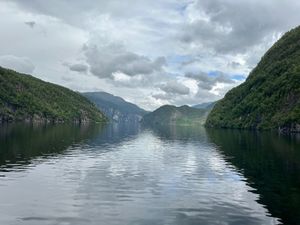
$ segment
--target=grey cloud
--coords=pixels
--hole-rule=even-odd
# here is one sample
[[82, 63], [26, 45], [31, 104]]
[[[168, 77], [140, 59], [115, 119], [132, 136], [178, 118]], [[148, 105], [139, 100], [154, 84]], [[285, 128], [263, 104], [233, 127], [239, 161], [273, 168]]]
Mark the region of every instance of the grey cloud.
[[176, 105], [180, 102], [184, 102], [184, 100], [187, 101], [183, 104], [189, 104], [187, 103], [193, 99], [190, 95], [189, 97], [190, 92], [190, 89], [186, 86], [182, 84], [178, 81], [169, 79], [170, 80], [167, 80], [163, 83], [155, 85], [161, 90], [157, 93], [153, 93], [150, 95], [154, 98], [158, 100], [162, 100], [171, 104], [175, 104]]
[[[208, 21], [196, 21], [186, 26], [182, 35], [181, 34], [181, 39], [184, 43], [191, 44], [195, 44], [199, 45], [203, 48], [210, 48], [218, 53], [225, 54], [229, 54], [244, 53], [252, 46], [261, 43], [262, 39], [266, 36], [270, 34], [269, 30], [259, 30], [258, 28], [254, 29], [239, 31], [238, 28], [232, 26], [227, 24], [221, 24], [216, 22]], [[247, 31], [248, 35], [245, 35]]]
[[24, 57], [19, 57], [12, 55], [4, 55], [0, 56], [0, 66], [7, 68], [12, 69], [18, 72], [31, 74], [34, 71], [35, 67], [31, 61], [28, 58]]
[[152, 73], [156, 71], [161, 71], [163, 66], [166, 64], [165, 58], [161, 57], [154, 60], [152, 60], [144, 56], [139, 55], [135, 53], [127, 51], [122, 45], [118, 44], [111, 44], [104, 46], [90, 45], [85, 45], [83, 49], [88, 63], [89, 64], [91, 73], [100, 78], [112, 78], [112, 74], [116, 72], [121, 72], [129, 76], [143, 75], [147, 75]]
[[225, 76], [227, 75], [221, 72], [218, 72], [215, 78], [213, 79], [217, 82], [230, 84], [235, 83], [234, 81], [227, 76]]
[[[259, 44], [263, 41], [268, 44], [267, 41], [273, 41], [273, 34], [279, 34], [297, 25], [300, 18], [300, 14], [296, 12], [299, 8], [300, 4], [296, 1], [279, 1], [274, 4], [274, 1], [268, 0], [264, 1], [252, 0], [254, 1], [243, 0], [239, 1], [229, 0], [199, 0], [192, 6], [200, 13], [205, 15], [208, 18], [204, 20], [199, 19], [185, 25], [181, 39], [184, 43], [197, 43], [204, 47], [212, 48], [217, 52], [225, 54], [230, 53], [244, 53], [252, 47]], [[281, 20], [277, 20], [279, 16]]]
[[204, 82], [208, 82], [212, 79], [210, 78], [209, 78], [208, 74], [204, 72], [200, 72], [202, 71], [198, 72], [197, 74], [193, 73], [188, 73], [185, 75], [186, 77], [191, 78], [198, 81]]
[[[112, 0], [106, 1], [108, 0], [84, 0], [86, 1], [78, 0], [53, 0], [49, 1], [33, 0], [11, 0], [18, 4], [19, 6], [28, 11], [38, 14], [46, 15], [58, 18], [74, 26], [85, 28], [85, 18], [88, 16], [109, 15], [115, 18], [133, 18], [143, 16], [150, 18], [150, 14], [154, 14], [162, 9], [171, 13], [173, 9], [177, 7], [178, 3], [177, 3], [172, 0], [157, 1], [149, 0], [145, 0], [141, 1], [137, 0], [130, 0], [126, 1]], [[157, 9], [155, 10], [144, 10], [146, 9]], [[158, 18], [161, 22], [162, 17]], [[130, 5], [130, 8], [127, 6]]]
[[165, 92], [168, 93], [173, 94], [184, 95], [188, 95], [190, 93], [190, 89], [184, 85], [177, 82], [177, 81], [172, 80], [168, 82], [160, 85], [159, 88]]
[[23, 23], [25, 23], [25, 25], [26, 25], [30, 27], [31, 28], [35, 28], [33, 27], [37, 24], [36, 23], [35, 21], [28, 21]]
[[70, 82], [74, 80], [70, 77], [68, 76], [63, 76], [61, 78], [63, 81]]
[[241, 64], [239, 62], [231, 61], [233, 62], [229, 62], [227, 66], [234, 69], [241, 67]]
[[54, 0], [50, 1], [30, 0], [22, 1], [24, 0], [12, 0], [24, 9], [33, 13], [38, 14], [46, 15], [62, 19], [68, 23], [77, 26], [75, 25], [81, 24], [85, 15], [85, 12], [91, 11], [96, 8], [98, 4], [93, 0], [77, 1], [75, 0], [71, 2], [67, 0]]
[[157, 94], [152, 94], [152, 97], [156, 99], [167, 100], [168, 100], [172, 97], [168, 94], [166, 93], [159, 93]]
[[194, 95], [176, 95], [168, 93], [152, 93], [152, 97], [158, 100], [162, 100], [169, 103], [167, 104], [170, 104], [179, 106], [182, 105], [193, 105], [205, 102], [208, 102], [218, 100], [220, 97], [203, 89], [199, 89], [199, 91]]
[[86, 73], [88, 71], [88, 67], [87, 65], [78, 63], [79, 64], [73, 64], [68, 66], [71, 71], [73, 71], [81, 73]]
[[[75, 81], [71, 84], [74, 89], [86, 89], [92, 90], [98, 86], [106, 86], [108, 90], [126, 97], [129, 92], [139, 96], [138, 102], [143, 105], [153, 105], [166, 102], [178, 105], [210, 101], [222, 97], [223, 92], [237, 84], [232, 82], [226, 74], [213, 76], [209, 76], [204, 73], [190, 73], [185, 75], [197, 81], [199, 88], [198, 93], [194, 96], [194, 91], [186, 95], [166, 93], [165, 90], [175, 88], [157, 86], [161, 83], [167, 83], [171, 80], [177, 81], [177, 74], [184, 74], [188, 71], [207, 71], [211, 68], [229, 73], [244, 74], [253, 68], [266, 49], [284, 32], [297, 25], [300, 20], [300, 1], [294, 0], [275, 1], [271, 0], [184, 0], [180, 1], [168, 0], [157, 1], [149, 0], [131, 0], [127, 1], [111, 0], [84, 0], [53, 0], [49, 1], [37, 0], [16, 0], [4, 1], [0, 0], [1, 10], [5, 12], [5, 20], [1, 20], [1, 26], [4, 31], [1, 37], [1, 54], [26, 55], [32, 60], [46, 78], [50, 80], [59, 80], [53, 72], [54, 67], [59, 74], [63, 74], [64, 69], [61, 65], [61, 58], [75, 62], [79, 59], [94, 76], [85, 76], [86, 83], [78, 85]], [[181, 55], [190, 60], [175, 60], [166, 65], [165, 58], [156, 58], [162, 55], [169, 57]], [[153, 99], [151, 94], [159, 89], [159, 93], [153, 96], [165, 101], [159, 101], [152, 103], [141, 99]], [[215, 92], [209, 91], [218, 82], [226, 83]], [[40, 58], [40, 54], [47, 46], [51, 46], [50, 53]], [[89, 40], [81, 55], [76, 55], [80, 46]], [[83, 67], [72, 65], [71, 71], [86, 71]], [[28, 73], [35, 66], [27, 62], [27, 69], [23, 66]], [[115, 76], [119, 71], [129, 76]], [[77, 82], [82, 76], [78, 74], [74, 78]], [[24, 41], [16, 42], [21, 34]], [[41, 36], [43, 28], [48, 37]], [[103, 40], [99, 41], [98, 36], [106, 36]], [[240, 67], [235, 61], [244, 62]], [[71, 82], [60, 82], [68, 86]], [[166, 72], [176, 74], [176, 76], [171, 76]], [[12, 9], [17, 13], [12, 15]], [[179, 7], [187, 4], [187, 7]], [[94, 36], [97, 40], [91, 40]], [[96, 77], [109, 79], [97, 79]], [[184, 93], [183, 89], [178, 91]], [[35, 21], [39, 23], [33, 25]]]
[[200, 72], [196, 74], [194, 73], [187, 73], [185, 76], [189, 78], [191, 78], [197, 81], [198, 82], [198, 86], [200, 89], [211, 90], [215, 84], [220, 83], [232, 84], [235, 83], [235, 82], [223, 73], [219, 71], [218, 71], [212, 76], [211, 76], [204, 72]]

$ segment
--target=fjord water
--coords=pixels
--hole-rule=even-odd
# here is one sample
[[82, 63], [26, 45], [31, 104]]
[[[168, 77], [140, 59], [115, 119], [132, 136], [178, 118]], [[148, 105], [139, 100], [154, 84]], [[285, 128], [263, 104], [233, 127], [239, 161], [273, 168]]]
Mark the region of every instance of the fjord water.
[[157, 127], [153, 129], [143, 129], [137, 126], [111, 124], [106, 126], [86, 125], [77, 126], [59, 125], [53, 126], [5, 125], [0, 128], [0, 224], [11, 225], [25, 224], [32, 225], [56, 224], [153, 225], [228, 224], [300, 224], [300, 141], [298, 136], [281, 136], [277, 134], [219, 130], [206, 130], [200, 127]]

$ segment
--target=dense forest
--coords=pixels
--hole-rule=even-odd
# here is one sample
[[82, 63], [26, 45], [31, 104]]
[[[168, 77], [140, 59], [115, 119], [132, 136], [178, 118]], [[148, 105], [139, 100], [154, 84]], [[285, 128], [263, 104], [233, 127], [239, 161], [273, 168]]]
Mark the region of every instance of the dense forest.
[[0, 123], [6, 121], [8, 122], [15, 121], [53, 122], [57, 123], [64, 122], [85, 122], [89, 121], [102, 122], [106, 121], [106, 117], [94, 105], [81, 95], [64, 87], [46, 82], [29, 75], [18, 73], [14, 71], [0, 67]]
[[152, 112], [145, 115], [142, 120], [142, 123], [146, 125], [164, 125], [168, 124], [177, 125], [203, 125], [208, 114], [211, 109], [210, 107], [202, 109], [193, 108], [186, 105], [179, 107], [178, 107], [171, 105], [165, 105]]
[[218, 102], [208, 117], [206, 123], [206, 127], [236, 128], [247, 129], [278, 129], [282, 131], [293, 132], [300, 132], [300, 26], [287, 33], [268, 50], [256, 67], [250, 74], [244, 83], [228, 92], [223, 99]]

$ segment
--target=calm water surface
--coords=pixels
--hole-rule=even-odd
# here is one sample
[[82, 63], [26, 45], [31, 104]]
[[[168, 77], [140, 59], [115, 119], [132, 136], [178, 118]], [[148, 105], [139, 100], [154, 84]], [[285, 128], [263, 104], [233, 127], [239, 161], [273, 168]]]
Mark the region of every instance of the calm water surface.
[[7, 225], [64, 225], [68, 224], [127, 225], [179, 225], [202, 224], [234, 224], [238, 225], [273, 224], [300, 224], [300, 141], [298, 136], [279, 136], [275, 134], [217, 130], [207, 130], [203, 128], [171, 127], [148, 129], [142, 129], [136, 126], [123, 125], [93, 126], [46, 126], [3, 125], [0, 129], [0, 224]]

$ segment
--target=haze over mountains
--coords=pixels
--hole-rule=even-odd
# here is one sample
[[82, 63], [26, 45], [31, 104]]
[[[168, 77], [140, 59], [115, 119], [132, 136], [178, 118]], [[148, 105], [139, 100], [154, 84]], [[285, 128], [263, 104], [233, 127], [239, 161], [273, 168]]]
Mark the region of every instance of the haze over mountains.
[[201, 109], [208, 109], [208, 108], [212, 109], [216, 103], [217, 102], [206, 102], [208, 103], [203, 103], [191, 106], [191, 107]]
[[86, 93], [82, 93], [82, 95], [89, 99], [92, 102], [97, 106], [99, 110], [103, 112], [112, 122], [126, 122], [137, 123], [141, 120], [142, 116], [146, 114], [147, 112], [143, 109], [132, 103], [126, 101], [122, 98], [105, 92], [84, 92]]

